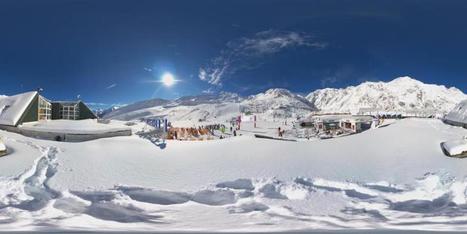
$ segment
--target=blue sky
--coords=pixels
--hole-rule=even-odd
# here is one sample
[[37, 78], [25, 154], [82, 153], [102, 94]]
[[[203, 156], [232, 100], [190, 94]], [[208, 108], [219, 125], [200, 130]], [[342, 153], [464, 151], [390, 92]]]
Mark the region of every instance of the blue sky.
[[[59, 100], [73, 99], [79, 94], [85, 101], [108, 104], [127, 103], [155, 97], [170, 98], [207, 92], [226, 91], [249, 95], [274, 87], [286, 88], [303, 94], [322, 87], [343, 87], [367, 81], [387, 81], [399, 76], [411, 76], [424, 82], [455, 86], [467, 93], [467, 13], [467, 1], [355, 1], [237, 0], [214, 1], [100, 0], [96, 1], [70, 0], [19, 0], [1, 0], [0, 5], [0, 94], [9, 95], [42, 87], [46, 97]], [[169, 88], [157, 82], [164, 72], [172, 72], [180, 82]]]

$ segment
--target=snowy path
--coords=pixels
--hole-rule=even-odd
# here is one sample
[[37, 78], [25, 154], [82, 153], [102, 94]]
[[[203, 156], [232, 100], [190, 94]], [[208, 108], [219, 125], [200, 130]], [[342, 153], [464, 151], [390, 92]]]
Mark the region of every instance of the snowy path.
[[7, 224], [11, 222], [12, 223], [20, 219], [15, 211], [20, 210], [31, 212], [39, 211], [45, 208], [51, 200], [56, 198], [61, 194], [49, 187], [48, 182], [51, 177], [55, 175], [57, 164], [56, 155], [58, 152], [58, 148], [51, 146], [45, 147], [33, 144], [32, 142], [19, 140], [9, 139], [33, 148], [39, 150], [42, 156], [35, 160], [34, 165], [28, 170], [16, 177], [12, 177], [0, 178], [0, 217], [3, 216], [5, 218], [0, 218], [0, 223]]
[[[0, 230], [45, 230], [168, 231], [270, 231], [324, 229], [367, 228], [413, 230], [467, 231], [467, 179], [461, 175], [466, 175], [466, 161], [456, 160], [442, 156], [433, 145], [412, 147], [405, 143], [420, 142], [436, 143], [442, 139], [450, 139], [466, 134], [465, 130], [443, 125], [438, 122], [410, 120], [372, 132], [331, 141], [313, 142], [287, 142], [275, 144], [268, 141], [255, 140], [255, 147], [270, 152], [262, 156], [258, 151], [236, 153], [229, 148], [250, 144], [249, 137], [208, 143], [188, 142], [177, 142], [162, 150], [136, 137], [108, 139], [78, 144], [50, 142], [24, 138], [8, 132], [8, 141], [34, 149], [40, 154], [31, 168], [17, 176], [0, 177]], [[404, 128], [408, 128], [396, 143], [384, 142], [385, 152], [379, 155], [362, 156], [354, 153], [347, 154], [345, 159], [335, 145], [343, 147], [368, 140], [369, 135], [376, 142]], [[203, 154], [205, 147], [217, 149], [219, 145], [226, 147], [221, 156]], [[404, 182], [395, 182], [387, 176], [397, 171], [407, 177]], [[358, 172], [344, 169], [357, 163], [365, 180], [358, 179]], [[323, 172], [338, 171], [344, 176], [332, 178]], [[366, 152], [380, 152], [379, 145], [365, 147]], [[281, 148], [288, 149], [290, 155], [273, 154]], [[388, 178], [384, 180], [370, 172], [375, 169], [380, 171], [378, 175]], [[334, 169], [328, 166], [327, 162], [333, 162]], [[405, 172], [409, 167], [415, 171]], [[344, 162], [337, 163], [336, 158]], [[408, 162], [399, 161], [406, 158]]]

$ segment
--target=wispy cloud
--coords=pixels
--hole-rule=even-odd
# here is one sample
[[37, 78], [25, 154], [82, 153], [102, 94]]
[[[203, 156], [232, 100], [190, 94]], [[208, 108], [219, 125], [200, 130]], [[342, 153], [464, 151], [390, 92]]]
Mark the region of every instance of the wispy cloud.
[[323, 78], [320, 80], [321, 86], [322, 87], [324, 88], [330, 86], [328, 85], [333, 84], [337, 82], [338, 80], [339, 79], [335, 76], [329, 76], [331, 77], [327, 77]]
[[310, 35], [304, 33], [288, 31], [279, 31], [270, 30], [257, 33], [251, 37], [245, 37], [228, 42], [225, 49], [220, 52], [220, 55], [211, 60], [209, 64], [199, 69], [199, 79], [207, 82], [210, 84], [220, 86], [225, 79], [227, 77], [241, 70], [250, 70], [258, 67], [262, 65], [261, 58], [277, 54], [287, 49], [298, 47], [309, 47], [319, 49], [325, 48], [328, 44], [316, 41], [315, 38]]
[[204, 94], [212, 94], [216, 92], [214, 89], [210, 88], [206, 89], [201, 92]]
[[340, 67], [335, 70], [326, 72], [326, 73], [320, 81], [322, 89], [323, 88], [329, 87], [334, 85], [336, 85], [335, 84], [352, 78], [358, 75], [354, 72], [356, 72], [353, 66], [347, 65], [345, 65]]
[[106, 87], [107, 90], [115, 88], [117, 85], [118, 84], [114, 83]]

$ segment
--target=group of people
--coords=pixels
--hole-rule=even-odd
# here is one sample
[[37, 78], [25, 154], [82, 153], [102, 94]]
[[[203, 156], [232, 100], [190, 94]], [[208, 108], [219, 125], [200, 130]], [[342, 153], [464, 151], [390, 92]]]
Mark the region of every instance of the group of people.
[[208, 129], [209, 129], [214, 136], [214, 131], [217, 130], [223, 132], [221, 133], [225, 133], [225, 125], [221, 124], [214, 124], [212, 125], [200, 126]]
[[[211, 129], [212, 134], [215, 135], [214, 132], [214, 130], [217, 130], [221, 132], [220, 136], [219, 137], [220, 139], [224, 139], [225, 138], [224, 133], [225, 135], [227, 130], [225, 125], [221, 124], [213, 124], [215, 125], [211, 125], [205, 126], [209, 129]], [[237, 130], [239, 129], [232, 124], [231, 123], [230, 130], [230, 135], [235, 136], [237, 136]]]
[[187, 128], [183, 128], [173, 127], [168, 130], [167, 134], [167, 138], [170, 139], [180, 140], [192, 138], [198, 138], [204, 136], [209, 136], [213, 135], [210, 129], [206, 128], [200, 126], [200, 127], [197, 128], [193, 127]]
[[[219, 138], [224, 139], [227, 134], [227, 129], [225, 125], [221, 124], [214, 124], [210, 125], [195, 127], [187, 127], [183, 128], [177, 127], [172, 127], [168, 130], [167, 135], [167, 139], [181, 140], [196, 139], [202, 139], [206, 138], [209, 139], [213, 136], [217, 136], [216, 135], [215, 131], [220, 131]], [[230, 135], [237, 136], [237, 129], [232, 126], [230, 128]]]

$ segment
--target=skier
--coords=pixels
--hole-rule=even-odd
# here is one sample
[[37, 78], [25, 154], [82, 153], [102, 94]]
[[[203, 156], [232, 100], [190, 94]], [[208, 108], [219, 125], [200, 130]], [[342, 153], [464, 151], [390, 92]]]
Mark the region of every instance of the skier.
[[278, 136], [281, 137], [281, 129], [282, 128], [278, 127]]
[[233, 133], [234, 137], [238, 135], [237, 134], [236, 130], [233, 130]]

